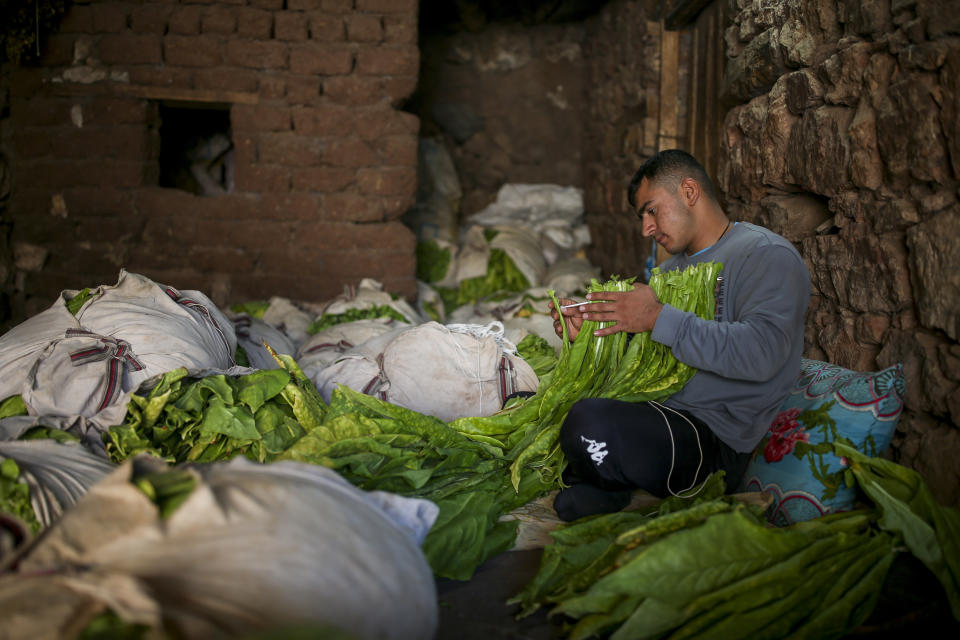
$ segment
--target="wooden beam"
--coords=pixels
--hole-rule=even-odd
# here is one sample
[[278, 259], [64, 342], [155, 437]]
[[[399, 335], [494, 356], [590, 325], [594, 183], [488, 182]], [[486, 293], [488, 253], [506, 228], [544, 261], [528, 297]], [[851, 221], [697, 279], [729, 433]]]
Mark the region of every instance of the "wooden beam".
[[239, 92], [186, 89], [152, 86], [114, 83], [103, 85], [92, 85], [72, 83], [49, 85], [53, 93], [64, 95], [117, 95], [151, 100], [193, 103], [226, 104], [256, 104], [260, 101], [258, 94]]

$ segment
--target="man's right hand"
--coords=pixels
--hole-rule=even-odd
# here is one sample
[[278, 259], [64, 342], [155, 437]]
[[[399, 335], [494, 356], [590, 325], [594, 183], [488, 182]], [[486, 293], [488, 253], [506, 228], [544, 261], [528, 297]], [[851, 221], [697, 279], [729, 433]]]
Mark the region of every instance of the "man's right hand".
[[[549, 307], [554, 323], [554, 329], [558, 337], [563, 338], [563, 329], [561, 323], [561, 317], [567, 326], [568, 337], [570, 341], [575, 340], [583, 323], [583, 316], [580, 305], [561, 309], [554, 308], [554, 304], [551, 300]], [[577, 301], [562, 297], [559, 301], [561, 307], [569, 304], [573, 304]]]

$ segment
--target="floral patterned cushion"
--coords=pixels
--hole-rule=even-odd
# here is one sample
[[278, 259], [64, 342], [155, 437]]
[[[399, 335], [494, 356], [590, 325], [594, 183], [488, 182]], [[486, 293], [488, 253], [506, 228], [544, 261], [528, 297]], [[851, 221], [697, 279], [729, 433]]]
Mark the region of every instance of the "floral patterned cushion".
[[771, 523], [780, 526], [852, 508], [855, 500], [855, 491], [844, 482], [845, 461], [832, 453], [832, 443], [839, 437], [849, 440], [857, 449], [870, 456], [881, 456], [889, 446], [903, 406], [905, 383], [902, 366], [898, 364], [877, 372], [859, 373], [826, 362], [804, 359], [796, 385], [782, 405], [769, 430], [757, 448], [745, 475], [743, 488], [748, 491], [766, 491], [773, 494], [774, 502], [767, 514]]

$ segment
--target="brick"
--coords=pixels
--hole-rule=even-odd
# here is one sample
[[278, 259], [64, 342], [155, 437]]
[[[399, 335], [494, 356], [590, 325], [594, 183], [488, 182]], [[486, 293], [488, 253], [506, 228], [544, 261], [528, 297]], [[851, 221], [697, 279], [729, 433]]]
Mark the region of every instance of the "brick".
[[329, 44], [303, 44], [292, 46], [290, 52], [290, 68], [292, 72], [300, 74], [317, 74], [326, 75], [345, 74], [351, 72], [353, 65], [353, 51], [348, 47], [343, 45]]
[[346, 16], [346, 27], [347, 39], [352, 42], [367, 43], [376, 43], [381, 41], [383, 37], [383, 27], [381, 17], [377, 15], [357, 14]]
[[196, 89], [218, 91], [243, 92], [254, 93], [258, 88], [258, 75], [256, 71], [246, 69], [228, 68], [221, 67], [216, 69], [197, 69], [194, 73], [194, 85]]
[[200, 25], [202, 16], [206, 9], [205, 7], [193, 5], [187, 5], [185, 6], [180, 6], [172, 12], [168, 19], [168, 33], [172, 34], [187, 35], [196, 35], [200, 33], [201, 29]]
[[93, 158], [97, 157], [123, 159], [134, 162], [143, 160], [146, 156], [147, 146], [147, 131], [143, 126], [117, 125], [110, 127], [96, 127], [86, 126], [81, 129], [75, 128], [64, 130], [51, 141], [51, 154], [63, 158]]
[[247, 192], [263, 194], [270, 193], [285, 193], [290, 190], [291, 180], [291, 171], [288, 167], [280, 166], [256, 164], [238, 164], [235, 169], [235, 189], [239, 192]]
[[381, 167], [374, 169], [362, 169], [358, 172], [357, 183], [361, 193], [375, 195], [400, 196], [416, 193], [416, 169], [412, 167]]
[[331, 250], [339, 250], [373, 247], [382, 252], [397, 251], [408, 251], [413, 253], [415, 245], [415, 236], [406, 226], [399, 222], [358, 224], [321, 221], [305, 221], [298, 223], [295, 229], [296, 239], [307, 246], [314, 246], [318, 251]]
[[21, 160], [27, 160], [43, 158], [53, 154], [54, 138], [50, 129], [32, 127], [28, 130], [15, 130], [10, 140], [17, 158]]
[[337, 192], [351, 185], [355, 181], [356, 173], [353, 169], [329, 167], [307, 167], [305, 168], [295, 168], [292, 173], [292, 188], [297, 191], [311, 191], [327, 193]]
[[234, 105], [231, 110], [231, 123], [234, 130], [241, 131], [289, 131], [291, 127], [291, 109], [284, 107], [276, 107], [256, 105]]
[[130, 83], [136, 86], [140, 85], [147, 86], [158, 86], [189, 89], [194, 87], [194, 73], [192, 69], [172, 67], [130, 67], [128, 70]]
[[383, 79], [383, 93], [389, 102], [393, 107], [398, 108], [415, 92], [419, 78], [415, 75], [400, 75]]
[[46, 84], [46, 80], [41, 69], [20, 67], [18, 66], [6, 65], [5, 69], [10, 78], [8, 87], [9, 91], [9, 96], [13, 97], [26, 96], [34, 96]]
[[416, 166], [417, 162], [417, 149], [418, 141], [415, 135], [393, 135], [383, 137], [377, 140], [377, 150], [379, 151], [381, 160], [385, 165]]
[[331, 279], [321, 274], [313, 276], [298, 271], [297, 278], [292, 278], [290, 273], [274, 274], [257, 274], [241, 279], [234, 283], [232, 296], [239, 300], [264, 299], [274, 296], [279, 296], [307, 302], [323, 302], [343, 292], [343, 283]]
[[272, 10], [283, 10], [285, 0], [249, 0], [249, 6], [259, 9]]
[[258, 72], [258, 92], [261, 97], [268, 99], [283, 99], [286, 95], [286, 75], [275, 74], [264, 71]]
[[321, 0], [287, 0], [286, 5], [287, 9], [291, 11], [306, 11], [318, 9], [321, 7]]
[[143, 163], [109, 159], [90, 159], [86, 160], [66, 159], [57, 159], [30, 163], [21, 163], [18, 167], [18, 179], [29, 184], [46, 186], [52, 189], [61, 189], [79, 186], [135, 187], [142, 186], [144, 169]]
[[232, 193], [213, 197], [203, 197], [199, 199], [201, 203], [198, 217], [206, 219], [220, 219], [233, 221], [242, 220], [254, 220], [258, 219], [260, 208], [259, 200], [256, 196], [245, 194]]
[[317, 166], [324, 154], [324, 145], [318, 139], [301, 136], [290, 133], [270, 133], [261, 135], [258, 146], [258, 159], [265, 164], [279, 164], [293, 166]]
[[138, 35], [122, 34], [120, 35], [105, 35], [99, 40], [98, 54], [101, 61], [107, 65], [118, 64], [157, 64], [163, 61], [161, 37], [152, 34]]
[[238, 35], [253, 39], [268, 39], [272, 36], [273, 24], [273, 14], [267, 11], [245, 8], [238, 11], [236, 31]]
[[147, 120], [148, 110], [148, 101], [135, 98], [121, 98], [101, 97], [90, 102], [83, 107], [84, 121], [85, 125], [141, 124]]
[[[108, 218], [115, 219], [120, 218], [134, 220], [138, 219], [134, 208], [134, 192], [115, 188], [97, 188], [85, 186], [81, 186], [65, 190], [63, 194], [69, 215], [79, 217], [83, 220], [90, 218]], [[125, 223], [119, 226], [126, 226]]]
[[207, 67], [221, 64], [223, 57], [220, 40], [212, 36], [184, 36], [172, 35], [164, 38], [164, 59], [167, 64], [191, 67]]
[[357, 73], [369, 75], [417, 75], [419, 71], [419, 56], [416, 48], [405, 46], [382, 46], [373, 48], [363, 48], [357, 52], [357, 63], [356, 67]]
[[320, 8], [325, 11], [334, 12], [351, 12], [354, 8], [354, 0], [321, 0]]
[[365, 140], [374, 140], [386, 135], [403, 134], [418, 134], [420, 125], [419, 118], [413, 114], [388, 108], [378, 108], [376, 109], [368, 109], [357, 112], [355, 118], [355, 130], [360, 137]]
[[54, 33], [44, 38], [41, 44], [41, 56], [39, 60], [40, 64], [44, 66], [66, 66], [72, 64], [75, 44], [77, 40], [77, 36], [73, 34], [62, 34]]
[[18, 99], [12, 99], [10, 107], [10, 118], [20, 127], [59, 125], [67, 125], [71, 123], [70, 110], [75, 103], [65, 98], [34, 97], [28, 100]]
[[350, 110], [327, 106], [319, 108], [296, 108], [292, 110], [294, 127], [295, 131], [302, 135], [322, 137], [329, 136], [343, 137], [353, 132], [353, 116]]
[[300, 193], [272, 194], [265, 194], [260, 198], [261, 204], [260, 213], [261, 217], [273, 220], [314, 220], [321, 217], [322, 207], [321, 195], [301, 192]]
[[399, 217], [408, 211], [414, 205], [416, 198], [414, 193], [403, 196], [383, 196], [380, 198], [383, 210], [383, 220], [388, 221]]
[[133, 239], [141, 236], [145, 225], [145, 220], [129, 214], [125, 215], [98, 215], [77, 217], [76, 238], [95, 238], [99, 241], [111, 243], [117, 242], [128, 243]]
[[73, 4], [66, 13], [62, 19], [58, 29], [60, 33], [94, 33], [93, 20], [93, 8], [88, 5], [83, 5]]
[[391, 44], [417, 45], [418, 41], [418, 24], [416, 15], [389, 15], [383, 17], [384, 41]]
[[327, 145], [323, 153], [323, 159], [324, 163], [335, 166], [356, 168], [373, 166], [379, 162], [376, 152], [365, 142], [357, 138], [336, 140]]
[[320, 79], [315, 76], [289, 76], [286, 82], [286, 89], [285, 94], [288, 104], [293, 106], [298, 105], [314, 105], [319, 104], [322, 100], [322, 88]]
[[224, 35], [232, 34], [236, 30], [237, 20], [235, 10], [229, 7], [218, 6], [210, 8], [201, 15], [201, 31], [204, 33], [212, 33]]
[[309, 36], [308, 29], [308, 17], [301, 12], [277, 12], [274, 17], [274, 37], [279, 40], [288, 41], [303, 41], [307, 40]]
[[358, 11], [364, 12], [389, 14], [390, 13], [405, 13], [411, 15], [416, 15], [418, 8], [418, 0], [356, 0], [355, 7]]
[[217, 246], [204, 246], [200, 245], [191, 247], [188, 264], [204, 273], [214, 272], [220, 270], [236, 274], [250, 273], [257, 266], [254, 252], [250, 250], [241, 248]]
[[[181, 216], [192, 220], [190, 214], [195, 202], [198, 198], [190, 193], [180, 190], [155, 187], [148, 187], [135, 192], [133, 205], [138, 214], [148, 220], [146, 232], [151, 235], [174, 236], [174, 224], [187, 225], [186, 220], [178, 220]], [[194, 231], [185, 227], [185, 231]]]
[[347, 76], [336, 76], [323, 79], [323, 94], [331, 101], [339, 105], [354, 106], [367, 106], [381, 103], [384, 98], [383, 79], [378, 77], [361, 77], [353, 75]]
[[325, 13], [311, 13], [309, 17], [309, 33], [311, 40], [319, 42], [343, 42], [346, 38], [346, 31], [344, 17], [340, 15], [333, 15]]
[[263, 274], [295, 274], [314, 273], [324, 271], [327, 262], [324, 256], [305, 247], [292, 248], [288, 246], [279, 248], [269, 247], [261, 248], [258, 252], [257, 266]]
[[378, 198], [372, 198], [353, 193], [335, 193], [324, 196], [324, 219], [335, 221], [364, 222], [380, 222], [383, 218], [383, 211], [382, 204]]
[[233, 138], [235, 161], [237, 166], [244, 164], [249, 165], [258, 162], [257, 139], [253, 136], [245, 134], [242, 132], [234, 132]]
[[261, 219], [255, 220], [242, 220], [238, 221], [197, 219], [193, 226], [197, 238], [216, 238], [219, 245], [241, 248], [259, 248], [271, 242], [279, 243], [282, 247], [292, 236], [293, 223], [276, 220], [265, 222]]
[[82, 241], [73, 243], [51, 251], [50, 258], [47, 269], [55, 273], [75, 273], [76, 283], [72, 288], [80, 288], [86, 286], [94, 286], [115, 280], [123, 261], [121, 255], [123, 248], [111, 243]]
[[288, 53], [287, 45], [281, 42], [248, 40], [232, 40], [227, 43], [227, 54], [226, 59], [230, 63], [238, 66], [259, 69], [282, 69], [287, 67]]
[[131, 30], [135, 33], [153, 33], [162, 35], [166, 30], [167, 22], [173, 11], [172, 5], [156, 4], [148, 4], [135, 7], [130, 12], [129, 22]]
[[92, 19], [94, 31], [100, 33], [118, 33], [126, 29], [127, 25], [127, 5], [118, 3], [100, 3], [92, 5], [93, 13]]

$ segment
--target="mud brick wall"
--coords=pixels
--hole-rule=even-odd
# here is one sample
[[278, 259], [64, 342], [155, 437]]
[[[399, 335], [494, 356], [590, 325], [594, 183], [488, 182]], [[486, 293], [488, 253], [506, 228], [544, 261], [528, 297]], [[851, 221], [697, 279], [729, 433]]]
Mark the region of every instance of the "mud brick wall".
[[941, 500], [960, 504], [960, 316], [960, 64], [960, 10], [950, 0], [793, 0], [775, 3], [735, 0], [734, 20], [727, 30], [727, 97], [737, 105], [727, 115], [720, 183], [734, 218], [762, 223], [795, 242], [810, 267], [814, 288], [806, 329], [806, 355], [864, 371], [903, 362], [907, 379], [906, 409], [899, 423], [893, 454], [896, 460], [923, 473]]
[[[121, 266], [173, 286], [203, 290], [220, 304], [278, 296], [311, 301], [327, 300], [363, 277], [377, 278], [393, 293], [415, 295], [414, 237], [397, 219], [415, 198], [418, 118], [396, 109], [417, 87], [417, 0], [207, 0], [75, 1], [57, 32], [46, 37], [38, 64], [5, 67], [10, 107], [0, 125], [2, 149], [12, 169], [12, 188], [5, 216], [10, 222], [14, 294], [24, 317], [50, 305], [60, 290], [115, 282]], [[206, 197], [158, 185], [161, 105], [228, 108], [236, 157], [235, 188], [230, 194]]]

